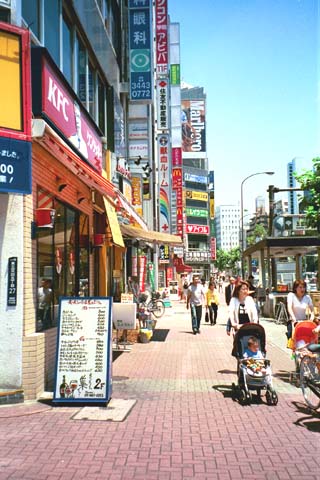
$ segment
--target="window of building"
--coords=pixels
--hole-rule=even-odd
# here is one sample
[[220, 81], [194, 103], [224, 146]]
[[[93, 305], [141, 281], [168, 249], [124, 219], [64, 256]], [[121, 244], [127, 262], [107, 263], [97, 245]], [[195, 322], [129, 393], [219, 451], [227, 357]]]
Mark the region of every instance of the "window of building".
[[27, 26], [39, 40], [40, 38], [40, 8], [41, 0], [24, 0], [22, 3], [22, 16]]
[[98, 76], [98, 98], [97, 102], [98, 106], [98, 122], [99, 128], [103, 131], [101, 132], [105, 132], [106, 128], [105, 122], [106, 116], [106, 91], [105, 86], [101, 79], [99, 75]]
[[55, 0], [44, 0], [44, 7], [45, 11], [44, 20], [44, 43], [49, 52], [58, 66], [59, 64], [60, 54], [59, 49], [60, 41], [58, 32], [59, 32], [60, 5], [60, 2]]
[[87, 107], [86, 103], [87, 95], [87, 78], [86, 73], [87, 57], [87, 53], [84, 45], [79, 37], [77, 35], [76, 40], [76, 53], [75, 51], [76, 59], [76, 92], [79, 97], [85, 108]]
[[10, 22], [10, 10], [5, 8], [0, 7], [0, 21], [8, 23]]
[[64, 75], [70, 84], [73, 85], [73, 70], [72, 66], [73, 62], [73, 40], [72, 29], [67, 17], [63, 14], [62, 29], [62, 47], [63, 45], [62, 52], [62, 70]]
[[96, 79], [95, 71], [91, 63], [89, 63], [88, 74], [88, 85], [89, 89], [88, 94], [88, 110], [92, 117], [95, 118], [95, 106], [96, 88], [96, 84], [95, 77]]

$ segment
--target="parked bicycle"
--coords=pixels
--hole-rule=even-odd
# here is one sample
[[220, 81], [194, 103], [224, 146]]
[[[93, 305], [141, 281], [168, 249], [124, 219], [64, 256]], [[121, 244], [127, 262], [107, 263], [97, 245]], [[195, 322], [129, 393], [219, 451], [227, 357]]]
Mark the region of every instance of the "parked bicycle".
[[164, 302], [160, 299], [160, 293], [158, 292], [151, 292], [151, 298], [152, 299], [148, 300], [148, 296], [145, 294], [140, 294], [138, 298], [138, 301], [139, 307], [144, 307], [148, 313], [150, 313], [156, 318], [161, 318], [165, 312], [165, 306]]
[[320, 344], [312, 344], [306, 346], [306, 347], [310, 353], [304, 356], [301, 361], [300, 368], [300, 384], [304, 398], [305, 402], [310, 409], [317, 410], [320, 406]]

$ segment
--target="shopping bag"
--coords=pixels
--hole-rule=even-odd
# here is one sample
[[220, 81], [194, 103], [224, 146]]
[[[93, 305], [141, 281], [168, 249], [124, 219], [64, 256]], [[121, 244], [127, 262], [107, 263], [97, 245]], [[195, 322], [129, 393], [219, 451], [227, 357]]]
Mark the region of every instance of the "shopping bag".
[[205, 314], [205, 322], [208, 323], [209, 321], [209, 314], [208, 309]]

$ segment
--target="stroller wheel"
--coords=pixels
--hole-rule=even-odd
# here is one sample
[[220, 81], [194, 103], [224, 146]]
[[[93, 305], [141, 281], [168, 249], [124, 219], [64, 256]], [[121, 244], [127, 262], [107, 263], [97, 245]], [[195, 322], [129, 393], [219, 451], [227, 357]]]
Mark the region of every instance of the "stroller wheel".
[[277, 405], [278, 401], [278, 396], [276, 392], [274, 391], [272, 391], [271, 395], [272, 405]]
[[234, 382], [233, 384], [232, 382], [232, 385], [231, 396], [234, 401], [237, 397], [237, 387]]
[[239, 391], [238, 400], [239, 398], [239, 403], [242, 405], [246, 405], [248, 402], [246, 390], [241, 388]]
[[267, 389], [266, 396], [266, 400], [268, 405], [272, 405], [272, 399], [271, 392], [268, 390]]

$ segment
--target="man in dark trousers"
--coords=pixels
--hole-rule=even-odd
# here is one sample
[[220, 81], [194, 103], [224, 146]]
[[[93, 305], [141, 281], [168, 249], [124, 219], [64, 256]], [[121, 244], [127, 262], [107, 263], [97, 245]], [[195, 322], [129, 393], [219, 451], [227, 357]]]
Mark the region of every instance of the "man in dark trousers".
[[[228, 307], [232, 297], [235, 285], [235, 278], [233, 277], [229, 277], [229, 283], [225, 288], [225, 300]], [[231, 327], [231, 322], [230, 318], [228, 318], [226, 330], [228, 335], [230, 335]]]

